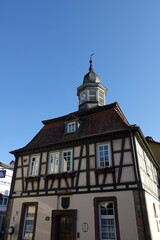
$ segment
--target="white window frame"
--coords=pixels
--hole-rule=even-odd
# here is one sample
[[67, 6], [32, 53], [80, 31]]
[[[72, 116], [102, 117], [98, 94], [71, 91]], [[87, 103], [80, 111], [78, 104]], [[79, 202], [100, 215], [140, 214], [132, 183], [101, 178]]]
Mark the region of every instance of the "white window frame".
[[[50, 174], [54, 173], [67, 172], [71, 172], [73, 169], [73, 150], [71, 149], [64, 149], [66, 150], [57, 151], [53, 151], [49, 153], [49, 157], [47, 173]], [[54, 156], [52, 155], [57, 155], [58, 157], [58, 159], [55, 158], [55, 160], [56, 162], [51, 163], [51, 156]], [[69, 157], [70, 159], [69, 163], [68, 164]], [[53, 164], [54, 166], [51, 165]], [[65, 155], [67, 156], [64, 156]]]
[[[106, 201], [104, 202], [99, 202], [98, 206], [99, 220], [99, 228], [100, 236], [100, 240], [116, 240], [117, 238], [116, 229], [115, 212], [114, 206], [114, 202], [110, 201], [106, 202]], [[111, 210], [110, 208], [110, 212], [113, 211], [113, 214], [112, 214], [107, 214], [107, 210], [108, 212], [109, 213], [109, 209], [106, 208], [106, 214], [104, 215], [101, 214], [101, 206], [103, 205], [101, 204], [106, 205], [112, 204], [113, 208]], [[103, 233], [104, 234], [108, 235], [108, 237], [102, 237]], [[102, 225], [102, 221], [104, 220], [104, 225]], [[109, 237], [109, 235], [110, 235], [113, 234], [112, 237]], [[114, 239], [113, 236], [113, 235], [115, 235]]]
[[71, 133], [76, 131], [76, 122], [75, 121], [67, 123], [67, 133]]
[[30, 176], [38, 176], [39, 175], [39, 171], [40, 159], [40, 155], [32, 155], [30, 160], [29, 175]]
[[[104, 143], [98, 143], [97, 146], [97, 164], [98, 168], [102, 168], [111, 167], [112, 163], [111, 160], [111, 156], [110, 143], [106, 142]], [[105, 154], [107, 154], [108, 152], [108, 160], [105, 160]], [[101, 159], [102, 157], [103, 161]], [[106, 148], [107, 146], [107, 150]]]
[[[68, 172], [72, 171], [73, 167], [72, 166], [73, 162], [73, 158], [72, 149], [65, 149], [67, 150], [62, 150], [61, 157], [61, 171], [64, 172]], [[68, 160], [70, 156], [70, 163]], [[66, 153], [67, 155], [64, 157], [64, 156]]]
[[48, 174], [57, 173], [59, 172], [60, 155], [60, 153], [56, 151], [52, 152], [50, 152], [49, 155], [48, 170]]

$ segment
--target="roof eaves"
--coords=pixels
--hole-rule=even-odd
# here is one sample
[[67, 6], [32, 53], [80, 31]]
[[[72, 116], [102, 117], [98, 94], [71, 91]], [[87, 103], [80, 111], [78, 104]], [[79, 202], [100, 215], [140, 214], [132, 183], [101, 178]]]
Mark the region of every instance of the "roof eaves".
[[116, 130], [107, 131], [100, 134], [99, 133], [82, 136], [73, 138], [69, 140], [57, 141], [56, 143], [52, 143], [41, 146], [32, 147], [27, 149], [26, 147], [15, 150], [10, 152], [10, 153], [16, 155], [14, 154], [21, 153], [29, 152], [31, 151], [45, 148], [50, 147], [56, 145], [62, 144], [62, 145], [66, 143], [84, 140], [90, 138], [106, 136], [108, 135], [108, 136], [122, 133], [130, 131], [130, 127], [128, 127], [128, 128]]

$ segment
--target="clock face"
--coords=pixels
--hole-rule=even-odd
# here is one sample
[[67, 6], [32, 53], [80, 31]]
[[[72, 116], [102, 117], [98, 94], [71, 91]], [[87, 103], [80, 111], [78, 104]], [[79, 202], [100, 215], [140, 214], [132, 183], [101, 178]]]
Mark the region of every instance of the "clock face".
[[80, 96], [81, 101], [84, 101], [86, 98], [86, 93], [83, 92]]

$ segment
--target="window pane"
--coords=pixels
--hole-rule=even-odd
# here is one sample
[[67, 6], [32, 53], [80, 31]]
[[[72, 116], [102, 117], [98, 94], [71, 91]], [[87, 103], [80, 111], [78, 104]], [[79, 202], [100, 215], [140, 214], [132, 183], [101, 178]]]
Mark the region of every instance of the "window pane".
[[30, 172], [30, 176], [38, 176], [39, 174], [39, 156], [34, 156], [36, 157], [32, 157], [31, 159]]
[[70, 220], [72, 220], [70, 216], [63, 216], [65, 217], [60, 217], [60, 230], [63, 232], [71, 231], [72, 223], [72, 221]]
[[51, 153], [50, 156], [50, 162], [48, 172], [51, 173], [57, 173], [59, 170], [59, 153], [57, 152], [55, 153]]
[[35, 220], [35, 218], [36, 206], [27, 206], [25, 209], [25, 216], [23, 230], [23, 235], [22, 239], [32, 239], [33, 235]]
[[109, 148], [108, 144], [104, 144], [106, 145], [100, 145], [98, 148], [98, 155], [99, 163], [98, 163], [100, 167], [106, 167], [110, 166], [109, 152]]
[[72, 156], [71, 151], [65, 151], [67, 152], [63, 152], [63, 171], [71, 171], [72, 169], [72, 165], [71, 167], [72, 158], [71, 160]]
[[68, 133], [75, 132], [76, 128], [76, 123], [74, 122], [70, 123], [68, 123], [67, 126], [67, 131]]
[[4, 203], [2, 204], [7, 205], [7, 198], [4, 198]]
[[28, 209], [27, 213], [27, 217], [34, 217], [35, 213], [35, 206], [29, 206]]

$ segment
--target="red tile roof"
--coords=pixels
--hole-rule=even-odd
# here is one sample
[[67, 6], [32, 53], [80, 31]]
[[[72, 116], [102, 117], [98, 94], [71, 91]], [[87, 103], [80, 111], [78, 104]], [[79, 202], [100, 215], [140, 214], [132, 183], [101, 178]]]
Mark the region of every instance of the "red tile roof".
[[[100, 134], [116, 131], [129, 129], [130, 125], [125, 117], [118, 104], [119, 103], [115, 103], [103, 106], [99, 106], [88, 110], [78, 111], [61, 117], [48, 120], [41, 122], [45, 125], [39, 132], [25, 147], [11, 152], [13, 154], [17, 152], [25, 151], [48, 146], [63, 142], [81, 138], [83, 137], [99, 135]], [[76, 132], [67, 134], [65, 132], [65, 122], [71, 117], [69, 116], [73, 116], [80, 121], [80, 126]]]

